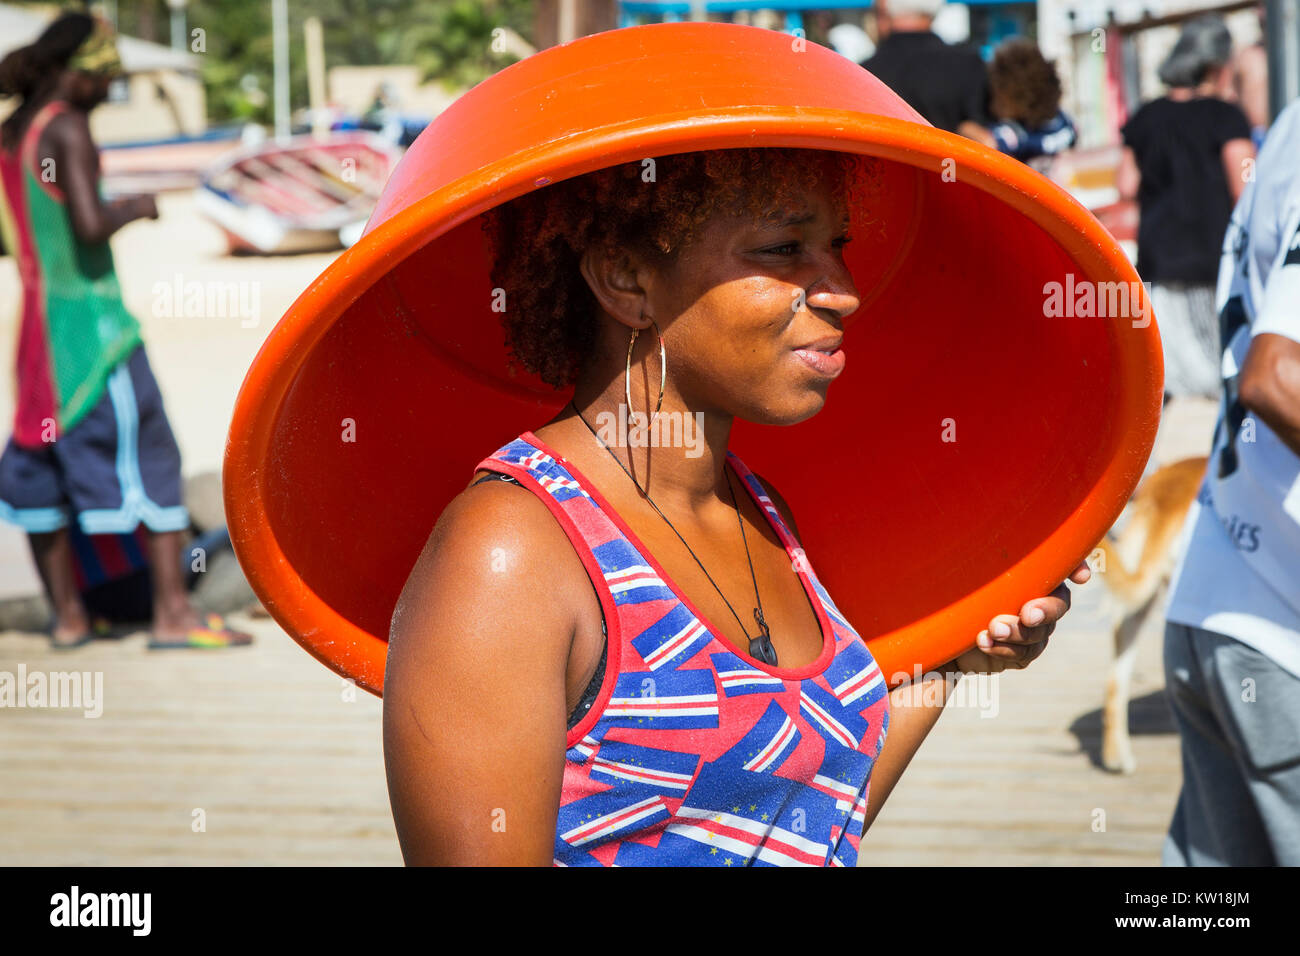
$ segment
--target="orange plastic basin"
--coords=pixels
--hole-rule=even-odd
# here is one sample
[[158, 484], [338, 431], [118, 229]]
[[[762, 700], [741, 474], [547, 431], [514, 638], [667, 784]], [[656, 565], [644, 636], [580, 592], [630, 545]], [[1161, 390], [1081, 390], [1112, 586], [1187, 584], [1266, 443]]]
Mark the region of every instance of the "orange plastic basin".
[[[223, 468], [230, 537], [254, 589], [275, 619], [322, 663], [380, 694], [390, 622], [397, 597], [437, 517], [486, 454], [550, 418], [570, 397], [536, 380], [507, 376], [504, 339], [491, 294], [480, 213], [531, 189], [617, 163], [701, 149], [782, 145], [857, 152], [881, 158], [884, 178], [872, 224], [855, 223], [846, 255], [864, 304], [846, 323], [846, 352], [854, 357], [818, 416], [790, 429], [736, 424], [732, 448], [781, 490], [797, 516], [809, 560], [846, 616], [868, 641], [890, 684], [968, 649], [990, 618], [1050, 592], [1098, 542], [1134, 489], [1153, 445], [1161, 405], [1163, 370], [1156, 324], [1133, 319], [1147, 304], [1137, 276], [1110, 234], [1069, 195], [1020, 163], [963, 138], [933, 129], [874, 77], [831, 51], [785, 34], [729, 24], [672, 23], [609, 31], [541, 52], [495, 75], [460, 98], [417, 139], [395, 171], [363, 236], [304, 292], [269, 335], [238, 394]], [[1122, 283], [1137, 296], [1124, 315], [1046, 314], [1049, 282], [1076, 296], [1091, 283]]]

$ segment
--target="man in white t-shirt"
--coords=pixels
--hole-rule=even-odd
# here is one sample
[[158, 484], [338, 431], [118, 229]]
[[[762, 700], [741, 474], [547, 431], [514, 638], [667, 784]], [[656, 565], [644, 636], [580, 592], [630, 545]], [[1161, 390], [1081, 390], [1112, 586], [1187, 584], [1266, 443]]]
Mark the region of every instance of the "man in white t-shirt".
[[1297, 101], [1278, 117], [1259, 155], [1253, 178], [1234, 210], [1225, 240], [1217, 294], [1223, 343], [1224, 396], [1205, 481], [1189, 516], [1187, 545], [1173, 579], [1164, 647], [1167, 690], [1182, 740], [1183, 785], [1161, 858], [1165, 865], [1300, 865], [1300, 161], [1300, 105]]

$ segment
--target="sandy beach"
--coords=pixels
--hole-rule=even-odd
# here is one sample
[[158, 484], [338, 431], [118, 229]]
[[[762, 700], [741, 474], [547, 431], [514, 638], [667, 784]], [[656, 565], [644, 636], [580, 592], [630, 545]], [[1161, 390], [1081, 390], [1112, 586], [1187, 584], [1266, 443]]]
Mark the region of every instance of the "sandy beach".
[[[0, 790], [0, 864], [400, 864], [386, 796], [378, 699], [349, 686], [303, 652], [271, 619], [232, 618], [258, 638], [253, 648], [221, 652], [147, 652], [143, 632], [55, 654], [40, 633], [0, 632], [0, 670], [102, 673], [102, 713], [95, 718], [73, 709], [0, 709], [5, 785]], [[1043, 658], [1025, 673], [1009, 673], [968, 691], [940, 720], [863, 843], [861, 865], [996, 864], [1155, 865], [1180, 783], [1179, 745], [1163, 696], [1159, 622], [1144, 638], [1134, 679], [1131, 719], [1138, 770], [1128, 777], [1100, 769], [1100, 708], [1109, 658], [1112, 612], [1101, 582], [1076, 589], [1075, 604]], [[267, 258], [227, 256], [221, 232], [198, 214], [191, 193], [161, 196], [159, 221], [133, 223], [112, 239], [127, 303], [138, 316], [188, 475], [219, 470], [231, 410], [246, 370], [280, 315], [336, 253]], [[1205, 452], [1216, 408], [1206, 401], [1176, 406], [1162, 428], [1155, 458], [1161, 462]], [[22, 532], [5, 524], [0, 527], [0, 599], [39, 593]], [[212, 315], [171, 302], [173, 290], [193, 282], [236, 289], [241, 314]], [[12, 368], [18, 285], [12, 257], [0, 259], [0, 361]], [[5, 388], [0, 409], [8, 433], [13, 395]]]

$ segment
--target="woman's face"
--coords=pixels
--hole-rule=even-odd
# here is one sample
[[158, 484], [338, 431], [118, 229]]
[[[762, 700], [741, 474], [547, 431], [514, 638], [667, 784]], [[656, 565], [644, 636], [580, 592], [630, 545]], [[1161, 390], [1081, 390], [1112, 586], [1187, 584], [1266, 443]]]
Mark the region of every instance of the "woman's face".
[[792, 203], [770, 219], [722, 215], [708, 222], [648, 290], [648, 313], [656, 318], [665, 340], [670, 381], [691, 411], [716, 411], [761, 424], [794, 424], [820, 411], [832, 381], [845, 369], [845, 356], [840, 347], [845, 319], [860, 307], [857, 291], [842, 254], [848, 238], [848, 218], [843, 202], [825, 180], [814, 189], [797, 195]]

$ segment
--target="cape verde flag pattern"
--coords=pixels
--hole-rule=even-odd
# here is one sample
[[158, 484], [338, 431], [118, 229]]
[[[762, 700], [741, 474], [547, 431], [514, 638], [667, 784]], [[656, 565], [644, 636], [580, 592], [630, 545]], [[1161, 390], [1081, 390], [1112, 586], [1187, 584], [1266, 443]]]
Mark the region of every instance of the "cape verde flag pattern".
[[769, 700], [768, 706], [758, 721], [744, 737], [723, 755], [717, 763], [739, 765], [747, 771], [758, 772], [775, 771], [797, 746], [801, 734], [793, 719], [775, 700]]
[[831, 601], [762, 485], [733, 453], [727, 459], [775, 530], [833, 640], [833, 655], [784, 677], [736, 652], [712, 634], [679, 595], [651, 555], [640, 552], [596, 488], [528, 431], [476, 467], [510, 474], [547, 504], [584, 562], [608, 614], [609, 657], [605, 682], [591, 710], [568, 734], [554, 857], [555, 865], [853, 866], [857, 863], [871, 772], [888, 730], [889, 714], [886, 683], [866, 646]]
[[719, 703], [714, 676], [711, 670], [696, 669], [664, 672], [625, 672], [618, 675], [616, 685], [603, 712], [607, 721], [614, 727], [634, 727], [649, 730], [707, 728], [718, 728]]

